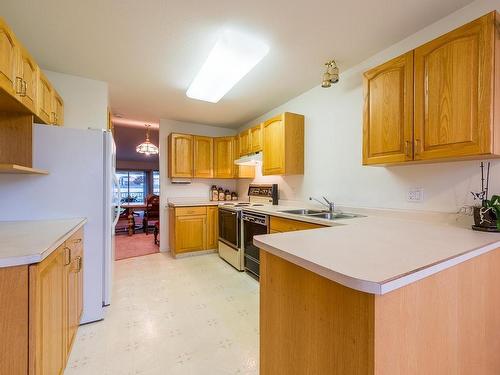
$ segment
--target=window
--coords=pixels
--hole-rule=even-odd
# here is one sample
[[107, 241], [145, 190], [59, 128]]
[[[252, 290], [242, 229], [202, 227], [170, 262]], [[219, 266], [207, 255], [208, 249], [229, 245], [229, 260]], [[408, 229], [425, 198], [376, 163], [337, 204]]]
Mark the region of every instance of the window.
[[127, 202], [135, 202], [140, 203], [144, 202], [145, 197], [147, 192], [146, 185], [146, 173], [143, 171], [117, 171], [117, 176], [119, 180], [119, 184], [121, 191], [121, 196], [120, 198], [122, 203]]
[[153, 171], [153, 190], [152, 188], [153, 194], [158, 195], [160, 194], [160, 184], [159, 171]]

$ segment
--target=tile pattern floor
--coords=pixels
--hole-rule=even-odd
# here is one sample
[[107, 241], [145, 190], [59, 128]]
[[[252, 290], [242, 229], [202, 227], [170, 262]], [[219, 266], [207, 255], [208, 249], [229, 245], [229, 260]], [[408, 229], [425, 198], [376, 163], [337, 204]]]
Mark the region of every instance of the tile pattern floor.
[[238, 272], [214, 254], [203, 255], [174, 260], [167, 252], [115, 262], [114, 285], [112, 304], [107, 310], [105, 321], [80, 326], [65, 372], [66, 375], [81, 374], [111, 374], [115, 375], [144, 374], [191, 375], [258, 374], [259, 331], [258, 320], [259, 287], [257, 282], [244, 273]]

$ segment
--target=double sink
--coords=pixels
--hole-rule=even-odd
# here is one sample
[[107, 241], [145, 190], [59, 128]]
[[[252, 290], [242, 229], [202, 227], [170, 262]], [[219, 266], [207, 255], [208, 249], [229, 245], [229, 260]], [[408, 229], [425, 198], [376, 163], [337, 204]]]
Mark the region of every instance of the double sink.
[[331, 220], [343, 219], [347, 219], [359, 217], [363, 217], [363, 215], [341, 212], [332, 212], [316, 210], [306, 209], [296, 209], [294, 210], [283, 210], [279, 212], [297, 215], [310, 216], [308, 217], [317, 218]]

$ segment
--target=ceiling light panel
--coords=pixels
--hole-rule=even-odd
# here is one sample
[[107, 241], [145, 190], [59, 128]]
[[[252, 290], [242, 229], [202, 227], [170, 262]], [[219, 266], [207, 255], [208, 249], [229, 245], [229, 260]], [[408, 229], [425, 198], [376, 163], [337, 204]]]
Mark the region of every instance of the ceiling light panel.
[[258, 39], [242, 33], [230, 30], [225, 30], [220, 36], [205, 62], [186, 92], [187, 97], [195, 99], [216, 103], [228, 92], [251, 70], [266, 56], [269, 51], [269, 46]]

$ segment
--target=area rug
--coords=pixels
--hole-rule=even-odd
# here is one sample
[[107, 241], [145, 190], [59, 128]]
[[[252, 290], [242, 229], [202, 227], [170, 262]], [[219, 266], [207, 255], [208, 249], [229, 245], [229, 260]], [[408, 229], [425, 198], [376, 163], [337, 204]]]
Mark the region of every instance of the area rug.
[[119, 234], [115, 235], [115, 260], [119, 260], [128, 258], [141, 256], [155, 253], [159, 252], [159, 246], [154, 244], [154, 236], [151, 232], [148, 236], [144, 233], [138, 233], [131, 236], [124, 234]]

